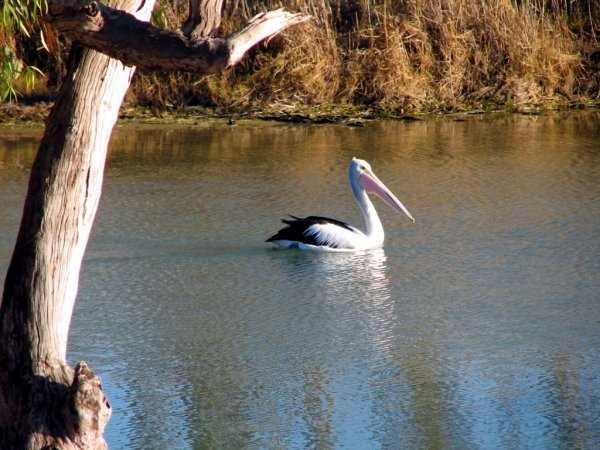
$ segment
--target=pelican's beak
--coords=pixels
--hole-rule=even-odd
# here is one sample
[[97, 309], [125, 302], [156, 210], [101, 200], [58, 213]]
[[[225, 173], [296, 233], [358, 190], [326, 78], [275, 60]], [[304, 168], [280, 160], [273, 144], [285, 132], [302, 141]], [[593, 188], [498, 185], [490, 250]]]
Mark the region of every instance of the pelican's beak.
[[391, 207], [395, 210], [404, 214], [413, 222], [415, 222], [415, 220], [406, 208], [402, 204], [381, 181], [377, 178], [373, 172], [369, 171], [364, 171], [361, 175], [358, 182], [360, 186], [368, 192], [377, 195]]

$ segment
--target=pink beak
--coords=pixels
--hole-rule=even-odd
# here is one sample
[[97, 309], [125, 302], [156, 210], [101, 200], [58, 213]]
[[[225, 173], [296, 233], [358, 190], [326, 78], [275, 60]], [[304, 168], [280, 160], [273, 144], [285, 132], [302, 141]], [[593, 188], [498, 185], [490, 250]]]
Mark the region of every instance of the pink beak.
[[415, 220], [406, 208], [402, 204], [381, 181], [377, 178], [373, 172], [369, 171], [364, 171], [361, 175], [358, 182], [359, 185], [368, 192], [375, 194], [378, 196], [391, 207], [395, 210], [406, 215], [410, 219], [415, 223]]

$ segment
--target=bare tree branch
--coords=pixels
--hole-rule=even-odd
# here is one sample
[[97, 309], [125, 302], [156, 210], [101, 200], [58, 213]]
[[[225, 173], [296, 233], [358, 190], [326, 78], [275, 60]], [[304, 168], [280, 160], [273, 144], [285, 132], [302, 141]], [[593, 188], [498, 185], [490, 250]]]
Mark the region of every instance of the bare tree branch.
[[[236, 64], [250, 48], [262, 40], [271, 38], [290, 26], [296, 25], [309, 20], [310, 16], [289, 13], [281, 9], [257, 15], [253, 18], [240, 30], [225, 39], [210, 38], [221, 20], [210, 15], [207, 8], [196, 7], [190, 11], [190, 17], [184, 26], [184, 31], [170, 31], [161, 29], [139, 20], [129, 13], [111, 8], [99, 2], [94, 1], [86, 5], [78, 2], [73, 6], [62, 4], [59, 8], [53, 9], [51, 4], [50, 11], [45, 20], [53, 25], [58, 31], [78, 44], [99, 51], [128, 65], [151, 70], [183, 71], [207, 74], [217, 73]], [[213, 7], [221, 7], [222, 0], [214, 0]], [[211, 18], [208, 25], [202, 22], [208, 14]]]

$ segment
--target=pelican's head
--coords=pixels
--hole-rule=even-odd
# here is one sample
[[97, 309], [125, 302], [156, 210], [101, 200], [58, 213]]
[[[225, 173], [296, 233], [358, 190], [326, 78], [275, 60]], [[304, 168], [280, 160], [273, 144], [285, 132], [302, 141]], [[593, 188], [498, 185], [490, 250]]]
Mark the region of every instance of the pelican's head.
[[415, 223], [415, 220], [405, 207], [402, 204], [380, 180], [374, 174], [369, 163], [363, 160], [353, 158], [349, 166], [349, 178], [353, 189], [362, 189], [367, 192], [375, 194], [395, 210], [406, 215], [411, 220]]
[[349, 176], [351, 183], [355, 181], [357, 183], [361, 176], [364, 172], [372, 172], [371, 166], [368, 162], [359, 159], [353, 158], [349, 166]]

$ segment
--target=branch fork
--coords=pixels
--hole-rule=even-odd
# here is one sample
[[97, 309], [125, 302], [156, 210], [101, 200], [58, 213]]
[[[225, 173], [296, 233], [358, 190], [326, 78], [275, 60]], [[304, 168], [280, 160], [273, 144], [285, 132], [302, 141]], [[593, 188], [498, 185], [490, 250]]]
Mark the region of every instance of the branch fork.
[[[182, 29], [173, 31], [158, 28], [145, 21], [139, 20], [132, 14], [109, 7], [98, 1], [87, 3], [79, 1], [68, 4], [55, 1], [50, 3], [50, 12], [45, 18], [53, 27], [76, 43], [96, 50], [122, 62], [128, 66], [134, 66], [148, 70], [183, 71], [205, 74], [215, 74], [233, 66], [241, 60], [248, 50], [263, 40], [270, 40], [287, 28], [310, 20], [310, 16], [291, 13], [281, 9], [259, 14], [252, 18], [238, 31], [225, 38], [212, 38], [220, 23], [221, 0], [213, 0], [206, 3], [216, 9], [209, 14], [205, 9], [201, 12], [196, 8], [190, 8], [190, 17]], [[202, 20], [209, 16], [208, 22]]]

